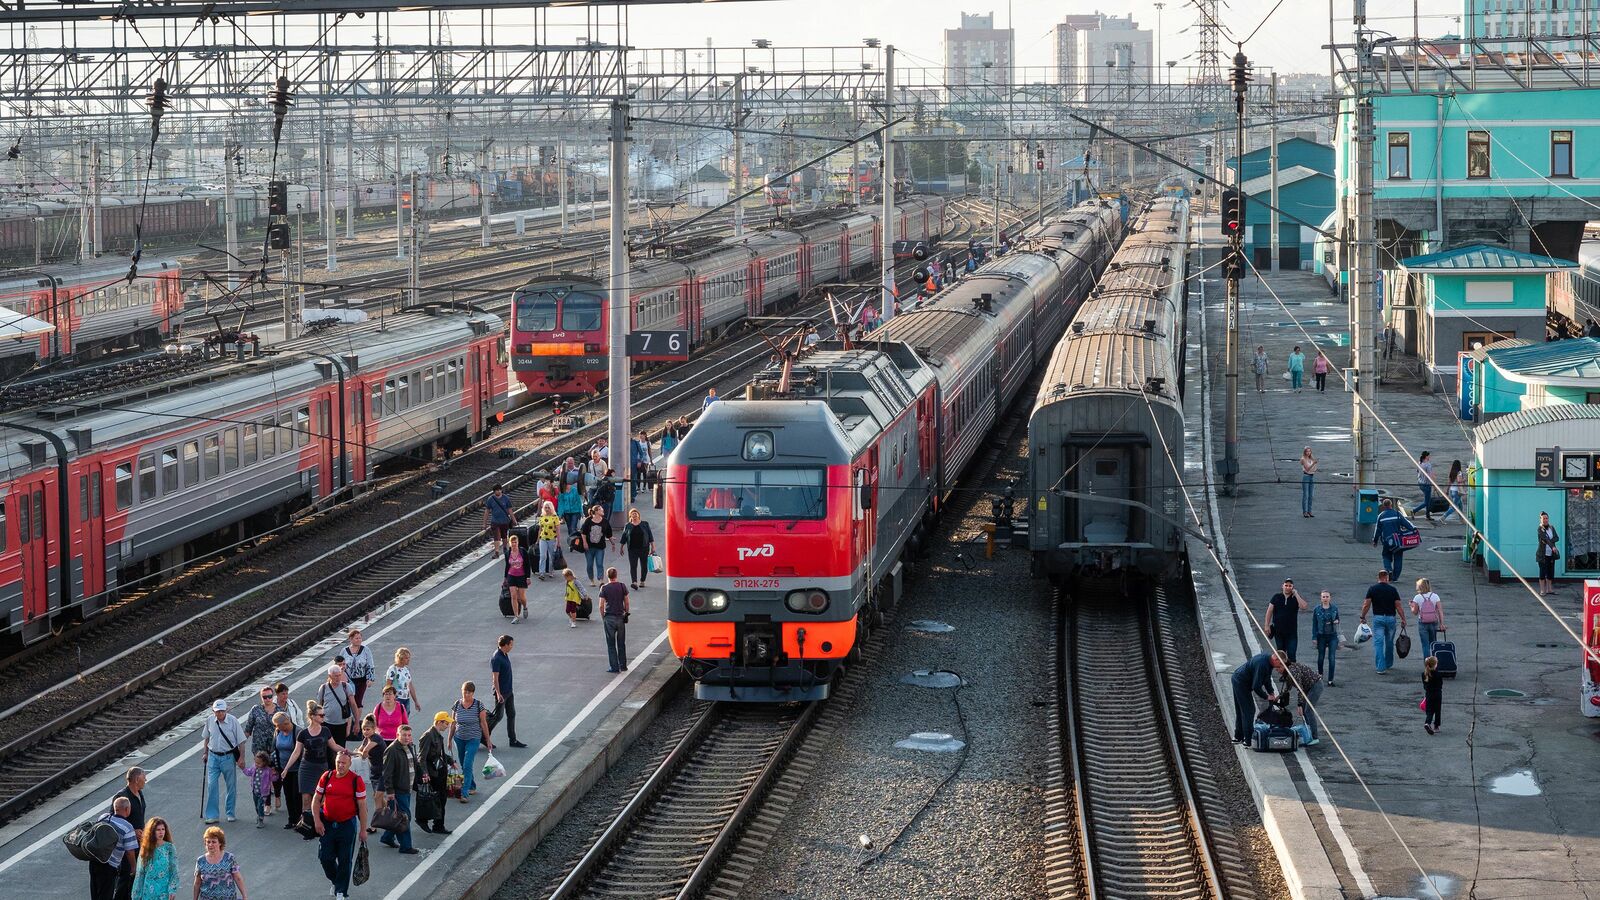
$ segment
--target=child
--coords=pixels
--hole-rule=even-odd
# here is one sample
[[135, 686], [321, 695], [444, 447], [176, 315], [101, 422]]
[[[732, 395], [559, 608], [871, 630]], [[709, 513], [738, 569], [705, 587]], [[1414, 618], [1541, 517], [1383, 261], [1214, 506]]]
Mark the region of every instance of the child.
[[1425, 694], [1424, 701], [1425, 720], [1424, 729], [1431, 735], [1436, 734], [1440, 728], [1440, 710], [1442, 703], [1442, 688], [1443, 678], [1437, 671], [1438, 661], [1436, 656], [1429, 656], [1424, 660], [1423, 681]]
[[254, 757], [255, 765], [244, 768], [244, 773], [249, 780], [250, 791], [257, 815], [257, 828], [263, 827], [267, 808], [271, 805], [275, 784], [279, 781], [279, 776], [271, 764], [268, 753], [264, 751], [257, 751]]
[[569, 620], [569, 628], [575, 628], [581, 603], [585, 596], [583, 589], [578, 583], [571, 569], [567, 568], [562, 570], [565, 583], [564, 595], [565, 599], [565, 610]]

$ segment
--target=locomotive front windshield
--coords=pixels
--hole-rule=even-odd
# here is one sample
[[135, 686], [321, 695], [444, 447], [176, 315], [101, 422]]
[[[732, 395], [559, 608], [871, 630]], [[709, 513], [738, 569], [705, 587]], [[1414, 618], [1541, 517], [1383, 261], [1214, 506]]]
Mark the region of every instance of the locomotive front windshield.
[[555, 330], [557, 319], [557, 300], [554, 294], [540, 290], [524, 290], [517, 293], [515, 299], [515, 314], [516, 326], [519, 330], [539, 332]]
[[820, 468], [695, 468], [689, 472], [689, 514], [692, 519], [731, 520], [771, 520], [822, 519], [826, 512], [825, 470]]
[[593, 331], [601, 328], [601, 298], [590, 294], [573, 293], [568, 295], [562, 302], [561, 327], [563, 331]]

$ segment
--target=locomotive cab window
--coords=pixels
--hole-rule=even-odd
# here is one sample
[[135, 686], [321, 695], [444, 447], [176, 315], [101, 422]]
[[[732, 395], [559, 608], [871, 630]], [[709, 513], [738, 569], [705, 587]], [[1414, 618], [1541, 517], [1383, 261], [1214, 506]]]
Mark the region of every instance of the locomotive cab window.
[[601, 299], [595, 295], [573, 293], [567, 296], [562, 302], [562, 306], [560, 324], [563, 331], [593, 331], [601, 328]]
[[692, 519], [706, 520], [821, 519], [826, 513], [825, 470], [818, 468], [786, 468], [691, 468], [689, 479], [689, 514]]
[[514, 314], [517, 328], [524, 331], [548, 331], [555, 330], [557, 319], [557, 301], [554, 295], [546, 291], [525, 290], [516, 293]]

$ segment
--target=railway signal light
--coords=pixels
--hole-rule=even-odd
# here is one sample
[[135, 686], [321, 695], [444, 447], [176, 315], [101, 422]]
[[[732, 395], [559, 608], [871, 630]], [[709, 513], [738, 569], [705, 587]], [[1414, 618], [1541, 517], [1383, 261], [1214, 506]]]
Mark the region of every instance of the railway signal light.
[[269, 248], [273, 250], [288, 250], [291, 246], [290, 225], [286, 222], [268, 225]]
[[285, 216], [289, 214], [288, 205], [288, 183], [284, 180], [273, 180], [268, 183], [268, 213], [272, 216]]
[[1231, 239], [1241, 237], [1245, 223], [1245, 208], [1243, 195], [1240, 191], [1229, 188], [1222, 191], [1222, 228], [1224, 236]]

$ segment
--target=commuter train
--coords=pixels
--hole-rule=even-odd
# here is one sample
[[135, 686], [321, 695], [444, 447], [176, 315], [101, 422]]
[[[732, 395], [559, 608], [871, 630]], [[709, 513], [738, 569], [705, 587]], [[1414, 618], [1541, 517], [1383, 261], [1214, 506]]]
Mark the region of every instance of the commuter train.
[[[854, 272], [881, 262], [881, 234], [877, 213], [843, 210], [788, 230], [766, 231], [737, 240], [729, 239], [704, 252], [682, 258], [634, 261], [629, 278], [631, 330], [636, 331], [685, 331], [691, 347], [705, 342], [827, 282], [849, 281]], [[607, 288], [603, 282], [566, 275], [538, 279], [514, 291], [512, 306], [512, 369], [532, 395], [589, 394], [605, 389], [608, 378], [608, 309], [604, 301]], [[944, 232], [945, 201], [941, 198], [911, 198], [898, 205], [897, 235], [911, 239], [938, 239]]]
[[0, 378], [24, 372], [46, 359], [91, 358], [113, 350], [132, 347], [159, 348], [182, 318], [183, 300], [180, 265], [174, 261], [141, 261], [137, 278], [127, 281], [128, 260], [103, 260], [84, 266], [47, 266], [0, 278], [0, 330], [31, 317], [54, 327], [53, 332], [32, 338], [0, 341]]
[[1156, 576], [1173, 574], [1183, 553], [1181, 523], [1188, 514], [1181, 482], [1184, 459], [1183, 374], [1185, 365], [1189, 203], [1185, 197], [1166, 195], [1151, 202], [1136, 219], [1124, 242], [1051, 357], [1029, 424], [1031, 494], [1029, 540], [1037, 571], [1061, 582], [1083, 574], [1123, 573]]
[[10, 648], [41, 639], [56, 625], [95, 614], [117, 595], [119, 586], [176, 565], [213, 542], [224, 545], [286, 522], [289, 513], [368, 480], [379, 463], [463, 444], [488, 433], [508, 405], [502, 321], [483, 312], [430, 307], [287, 342], [268, 355], [233, 356], [153, 386], [113, 386], [75, 403], [64, 399], [5, 417], [0, 498], [0, 638]]
[[1075, 207], [1030, 232], [1014, 251], [946, 289], [921, 307], [894, 317], [863, 344], [824, 342], [758, 377], [754, 399], [713, 402], [668, 460], [665, 491], [669, 638], [674, 652], [695, 681], [697, 697], [755, 702], [816, 700], [827, 696], [832, 677], [855, 656], [863, 637], [899, 592], [902, 556], [923, 539], [934, 517], [999, 416], [1021, 393], [1031, 370], [1046, 356], [1113, 251], [1123, 227], [1119, 208], [1098, 200]]

